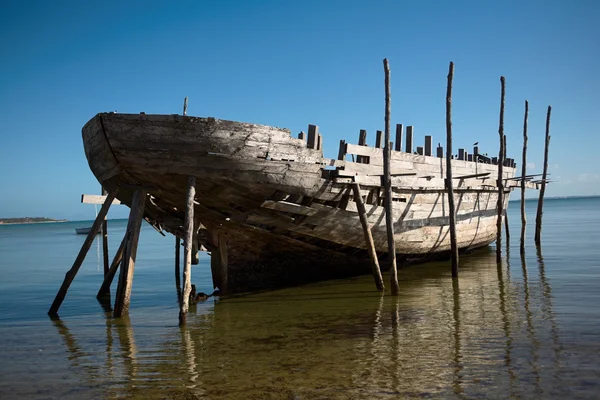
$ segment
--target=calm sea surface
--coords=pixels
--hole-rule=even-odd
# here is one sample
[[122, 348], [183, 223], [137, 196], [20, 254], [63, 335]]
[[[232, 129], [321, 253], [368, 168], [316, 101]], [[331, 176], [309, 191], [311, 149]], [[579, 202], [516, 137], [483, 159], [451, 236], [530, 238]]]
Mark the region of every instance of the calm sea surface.
[[[522, 260], [519, 253], [519, 202], [510, 203], [509, 212], [512, 234], [510, 250], [498, 268], [493, 245], [461, 257], [460, 280], [452, 282], [449, 262], [414, 266], [400, 271], [400, 296], [379, 295], [370, 276], [328, 282], [229, 299], [207, 301], [192, 307], [186, 329], [180, 329], [174, 275], [174, 237], [162, 237], [146, 224], [143, 228], [138, 252], [129, 318], [112, 319], [95, 299], [103, 275], [98, 241], [93, 245], [60, 310], [61, 319], [52, 321], [45, 314], [85, 238], [73, 230], [91, 222], [0, 226], [0, 398], [63, 399], [97, 398], [272, 399], [520, 398], [600, 398], [600, 198], [545, 200], [543, 247], [540, 255], [532, 244], [536, 202], [527, 202], [529, 224], [526, 257]], [[199, 291], [211, 292], [209, 257], [201, 252], [201, 264], [192, 268], [193, 280]], [[110, 248], [113, 253], [125, 231], [126, 221], [109, 221]]]

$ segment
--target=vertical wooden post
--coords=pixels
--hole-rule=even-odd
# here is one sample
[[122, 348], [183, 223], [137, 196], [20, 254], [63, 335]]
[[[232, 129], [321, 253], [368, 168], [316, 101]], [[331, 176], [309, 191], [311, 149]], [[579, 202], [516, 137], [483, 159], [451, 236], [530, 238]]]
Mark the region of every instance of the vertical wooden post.
[[474, 145], [473, 150], [473, 161], [477, 163], [479, 160], [478, 161], [479, 151], [479, 147], [476, 145]]
[[416, 151], [418, 155], [422, 155], [424, 154], [423, 147], [421, 146], [417, 146]]
[[[366, 146], [367, 145], [366, 141], [367, 135], [367, 131], [362, 129], [359, 132], [359, 138], [358, 145], [362, 146]], [[357, 155], [356, 163], [368, 163], [369, 157], [367, 156], [363, 156]]]
[[[504, 212], [505, 233], [506, 235], [506, 245], [508, 249], [510, 245], [509, 220], [508, 222], [508, 203]], [[503, 144], [505, 159], [506, 157], [506, 151], [507, 147], [506, 142], [506, 135], [504, 135], [503, 140]], [[509, 160], [506, 161], [510, 161], [510, 158]]]
[[413, 126], [407, 126], [406, 133], [406, 146], [405, 148], [407, 153], [412, 154], [413, 152]]
[[458, 277], [459, 260], [457, 242], [455, 214], [456, 215], [453, 192], [452, 161], [452, 124], [451, 120], [452, 100], [452, 88], [454, 68], [453, 62], [450, 62], [449, 67], [449, 72], [447, 78], [446, 114], [447, 143], [446, 156], [446, 184], [448, 195], [449, 215], [451, 250], [451, 259], [452, 277], [454, 278]]
[[308, 127], [308, 138], [307, 147], [313, 149], [317, 149], [318, 137], [318, 126], [309, 124]]
[[390, 265], [390, 270], [391, 292], [393, 296], [398, 295], [399, 289], [397, 273], [396, 257], [394, 233], [393, 204], [392, 199], [391, 176], [391, 159], [390, 136], [391, 93], [390, 84], [390, 70], [387, 58], [383, 60], [385, 76], [385, 136], [384, 159], [384, 182], [386, 217], [387, 238], [388, 246], [388, 254]]
[[523, 256], [525, 252], [525, 240], [526, 226], [525, 199], [526, 179], [525, 181], [526, 171], [526, 165], [527, 143], [528, 139], [527, 135], [528, 121], [528, 102], [529, 101], [525, 100], [525, 109], [523, 131], [523, 148], [522, 157], [521, 180], [521, 220], [522, 224], [521, 228], [520, 245], [520, 252]]
[[93, 242], [110, 207], [117, 194], [117, 190], [114, 190], [108, 194], [104, 203], [91, 228], [86, 239], [83, 244], [70, 270], [66, 274], [63, 282], [48, 312], [49, 317], [58, 317], [58, 311], [63, 301], [70, 286], [81, 266], [90, 247]]
[[227, 237], [222, 233], [218, 233], [218, 251], [220, 274], [220, 283], [219, 290], [221, 295], [228, 294], [228, 258]]
[[97, 294], [97, 299], [103, 298], [110, 295], [110, 288], [118, 267], [122, 260], [125, 247], [129, 237], [127, 230], [116, 253], [111, 264], [107, 274], [105, 276], [102, 284]]
[[432, 156], [432, 136], [430, 135], [426, 135], [425, 138], [424, 151], [424, 155], [427, 156]]
[[375, 147], [378, 148], [382, 148], [383, 134], [383, 132], [379, 130], [377, 130], [376, 133], [376, 142]]
[[322, 152], [322, 144], [323, 146], [322, 142], [323, 141], [322, 139], [322, 135], [320, 134], [318, 134], [317, 141], [317, 150], [321, 150]]
[[188, 184], [186, 202], [185, 227], [184, 252], [183, 290], [182, 300], [180, 308], [179, 319], [179, 326], [186, 324], [187, 318], [187, 314], [189, 307], [189, 298], [191, 290], [191, 260], [192, 244], [194, 229], [194, 205], [196, 178], [193, 175], [188, 178]]
[[498, 167], [498, 175], [497, 186], [498, 190], [497, 209], [497, 222], [496, 226], [497, 230], [496, 243], [496, 258], [498, 263], [501, 262], [502, 251], [501, 247], [502, 237], [502, 232], [503, 200], [503, 167], [505, 155], [504, 150], [504, 114], [505, 92], [505, 79], [502, 75], [500, 79], [501, 83], [501, 101], [500, 106], [499, 129], [499, 136], [500, 146], [499, 155], [497, 163]]
[[346, 148], [347, 148], [345, 140], [340, 140], [340, 142], [338, 154], [338, 160], [345, 160], [346, 156]]
[[465, 150], [463, 148], [459, 148], [458, 151], [458, 160], [464, 160], [465, 158]]
[[352, 186], [354, 198], [358, 211], [360, 220], [363, 230], [365, 241], [371, 262], [373, 275], [377, 289], [380, 291], [384, 291], [385, 289], [382, 276], [375, 249], [370, 226], [369, 226], [365, 208], [360, 190], [360, 185], [357, 183], [353, 183]]
[[181, 258], [180, 254], [181, 244], [181, 239], [178, 237], [176, 237], [175, 244], [175, 280], [178, 297], [178, 298], [181, 303], [182, 298], [181, 293], [182, 290], [181, 285], [181, 279], [180, 262]]
[[442, 146], [438, 146], [437, 149], [437, 157], [439, 158], [443, 158], [443, 148]]
[[146, 192], [143, 188], [138, 188], [134, 193], [132, 201], [127, 230], [129, 236], [125, 246], [124, 255], [121, 265], [113, 315], [116, 319], [128, 313], [130, 303], [132, 283], [138, 244], [142, 221], [143, 220]]
[[[104, 276], [108, 275], [109, 269], [109, 260], [108, 235], [107, 216], [105, 216], [102, 225], [102, 231], [103, 253]], [[107, 191], [102, 187], [102, 194], [107, 196]]]
[[403, 125], [401, 124], [397, 124], [396, 127], [395, 149], [395, 151], [399, 151], [398, 152], [402, 151], [402, 141], [403, 129]]
[[302, 130], [299, 134], [298, 132], [298, 139], [305, 141], [306, 141], [306, 135]]
[[545, 144], [544, 157], [544, 163], [541, 186], [540, 191], [537, 210], [536, 221], [535, 242], [538, 247], [541, 243], [541, 232], [542, 226], [543, 206], [546, 183], [548, 164], [548, 152], [550, 140], [550, 126], [551, 110], [551, 106], [548, 106], [546, 122]]
[[188, 99], [187, 95], [184, 100], [183, 111], [183, 116], [187, 116]]

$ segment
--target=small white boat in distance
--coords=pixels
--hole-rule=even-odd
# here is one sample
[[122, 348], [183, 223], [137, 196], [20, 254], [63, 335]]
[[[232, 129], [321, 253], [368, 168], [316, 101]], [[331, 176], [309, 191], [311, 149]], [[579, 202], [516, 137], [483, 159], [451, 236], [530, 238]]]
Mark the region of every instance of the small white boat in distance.
[[[76, 234], [89, 234], [90, 231], [92, 227], [87, 227], [83, 228], [76, 228]], [[97, 232], [100, 233], [100, 231]]]

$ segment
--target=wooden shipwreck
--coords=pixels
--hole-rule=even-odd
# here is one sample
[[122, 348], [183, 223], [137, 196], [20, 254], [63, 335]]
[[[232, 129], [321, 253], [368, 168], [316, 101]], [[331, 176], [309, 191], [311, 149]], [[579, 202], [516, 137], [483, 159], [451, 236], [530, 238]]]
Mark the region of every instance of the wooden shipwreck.
[[[84, 149], [92, 172], [109, 193], [117, 191], [117, 199], [132, 208], [136, 207], [135, 193], [143, 193], [137, 204], [142, 207], [144, 219], [158, 229], [185, 239], [186, 200], [189, 178], [195, 178], [192, 245], [195, 251], [202, 246], [212, 252], [211, 265], [214, 286], [227, 294], [368, 272], [370, 268], [366, 243], [354, 195], [356, 187], [363, 198], [376, 252], [387, 253], [387, 244], [382, 176], [383, 172], [382, 134], [378, 131], [376, 147], [366, 146], [366, 131], [361, 131], [358, 145], [341, 141], [337, 160], [325, 158], [322, 151], [323, 140], [317, 126], [309, 125], [307, 135], [300, 133], [297, 139], [286, 129], [254, 124], [191, 116], [102, 113], [92, 118], [83, 128]], [[392, 203], [395, 249], [399, 259], [420, 259], [446, 254], [450, 249], [449, 221], [444, 152], [440, 145], [432, 155], [432, 138], [426, 135], [424, 146], [413, 151], [413, 128], [396, 125], [395, 150], [391, 151]], [[486, 246], [495, 240], [498, 190], [497, 160], [482, 155], [476, 146], [471, 154], [461, 148], [452, 163], [458, 247], [463, 250]], [[511, 189], [520, 186], [520, 178], [514, 178], [515, 160], [506, 159], [503, 175], [506, 207]]]

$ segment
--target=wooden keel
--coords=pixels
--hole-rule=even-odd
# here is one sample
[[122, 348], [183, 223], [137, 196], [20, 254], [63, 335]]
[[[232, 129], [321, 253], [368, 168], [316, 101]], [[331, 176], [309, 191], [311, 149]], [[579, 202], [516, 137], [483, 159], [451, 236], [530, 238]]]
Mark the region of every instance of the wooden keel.
[[449, 71], [447, 78], [446, 115], [447, 141], [446, 168], [446, 185], [448, 198], [451, 247], [451, 261], [452, 277], [458, 277], [459, 259], [458, 252], [456, 226], [456, 215], [453, 191], [452, 164], [452, 126], [451, 117], [452, 95], [452, 88], [454, 68], [453, 62], [450, 62]]
[[134, 193], [132, 200], [131, 207], [127, 229], [127, 240], [125, 246], [116, 295], [113, 316], [118, 318], [128, 314], [130, 303], [132, 283], [134, 272], [137, 249], [144, 212], [146, 194], [146, 190], [139, 188]]
[[90, 247], [94, 240], [109, 209], [112, 202], [116, 196], [118, 190], [113, 190], [107, 197], [89, 232], [87, 237], [82, 246], [79, 253], [74, 262], [70, 270], [66, 274], [63, 282], [48, 312], [49, 317], [58, 317], [58, 311], [72, 282], [80, 268]]
[[384, 181], [386, 228], [387, 234], [388, 254], [390, 266], [390, 274], [391, 294], [395, 296], [398, 295], [399, 289], [396, 260], [396, 255], [394, 233], [392, 193], [390, 165], [391, 158], [390, 137], [391, 92], [390, 85], [390, 72], [389, 63], [387, 58], [383, 60], [385, 77], [385, 133], [384, 166]]
[[375, 248], [370, 226], [369, 226], [365, 208], [361, 193], [360, 185], [357, 183], [353, 183], [352, 186], [354, 199], [357, 206], [359, 216], [362, 227], [369, 256], [371, 262], [373, 275], [377, 289], [384, 292], [385, 288]]
[[98, 299], [110, 296], [110, 287], [115, 276], [119, 266], [122, 260], [125, 247], [129, 236], [127, 231], [115, 255], [108, 271], [104, 278], [103, 282], [97, 294]]
[[186, 202], [185, 225], [184, 256], [183, 287], [182, 299], [179, 316], [179, 325], [181, 326], [186, 324], [187, 320], [187, 315], [189, 307], [189, 298], [191, 291], [191, 272], [192, 250], [192, 242], [194, 234], [194, 205], [196, 178], [193, 176], [188, 177], [188, 182]]

